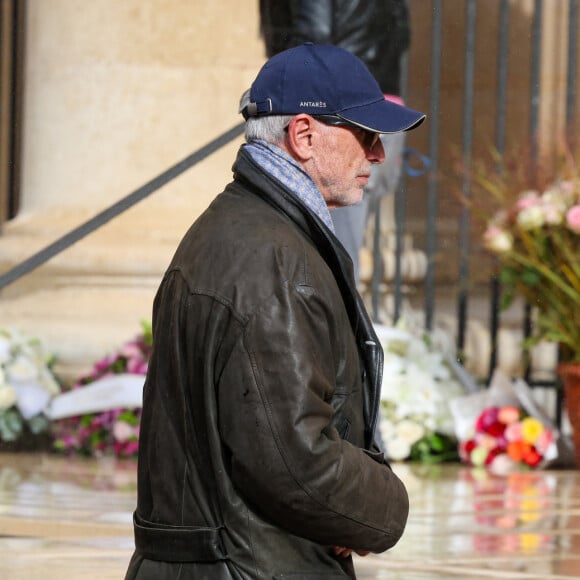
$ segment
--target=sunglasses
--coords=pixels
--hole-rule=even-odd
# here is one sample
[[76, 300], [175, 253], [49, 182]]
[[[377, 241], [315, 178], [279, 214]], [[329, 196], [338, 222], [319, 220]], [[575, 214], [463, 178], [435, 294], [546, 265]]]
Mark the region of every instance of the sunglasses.
[[313, 118], [325, 124], [333, 126], [342, 126], [353, 130], [361, 135], [361, 143], [369, 150], [373, 150], [380, 138], [380, 134], [375, 132], [364, 129], [336, 115], [329, 115], [321, 114], [319, 115], [312, 115]]

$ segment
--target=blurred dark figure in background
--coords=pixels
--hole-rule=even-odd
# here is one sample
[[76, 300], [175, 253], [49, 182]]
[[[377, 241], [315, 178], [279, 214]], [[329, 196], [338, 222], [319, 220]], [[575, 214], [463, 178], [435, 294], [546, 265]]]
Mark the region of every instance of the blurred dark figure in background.
[[[406, 0], [289, 0], [260, 0], [260, 25], [268, 58], [286, 49], [309, 41], [318, 44], [329, 44], [338, 46], [358, 56], [367, 65], [387, 99], [402, 105], [400, 82], [402, 57], [410, 46], [409, 14]], [[357, 205], [336, 209], [331, 212], [336, 234], [353, 260], [356, 281], [359, 281], [359, 254], [363, 243], [368, 215], [375, 211], [382, 196], [395, 191], [400, 179], [405, 132], [381, 135], [386, 156], [384, 164], [374, 166], [362, 202]]]

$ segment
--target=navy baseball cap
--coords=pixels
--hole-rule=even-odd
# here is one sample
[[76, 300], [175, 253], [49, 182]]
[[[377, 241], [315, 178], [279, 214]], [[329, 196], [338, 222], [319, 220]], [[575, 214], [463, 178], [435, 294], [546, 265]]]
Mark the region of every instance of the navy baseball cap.
[[356, 126], [378, 133], [394, 133], [414, 129], [424, 121], [425, 114], [386, 100], [378, 84], [364, 63], [352, 53], [338, 47], [306, 43], [277, 54], [268, 60], [259, 72], [250, 89], [249, 102], [241, 111], [245, 119], [270, 115], [293, 115], [303, 113], [314, 115], [335, 115]]

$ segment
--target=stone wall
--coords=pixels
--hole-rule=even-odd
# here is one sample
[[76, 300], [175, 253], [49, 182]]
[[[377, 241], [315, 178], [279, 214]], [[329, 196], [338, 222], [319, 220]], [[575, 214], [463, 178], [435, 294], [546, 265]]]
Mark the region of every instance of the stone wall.
[[[207, 2], [200, 0], [28, 0], [25, 83], [23, 176], [20, 214], [4, 226], [0, 249], [0, 266], [6, 270], [130, 193], [241, 121], [237, 111], [238, 100], [265, 59], [258, 31], [257, 2], [226, 0]], [[140, 319], [150, 319], [152, 299], [160, 278], [182, 234], [230, 179], [232, 163], [240, 138], [26, 277], [3, 290], [0, 305], [1, 325], [15, 325], [41, 339], [55, 352], [68, 374], [76, 373], [138, 332]]]

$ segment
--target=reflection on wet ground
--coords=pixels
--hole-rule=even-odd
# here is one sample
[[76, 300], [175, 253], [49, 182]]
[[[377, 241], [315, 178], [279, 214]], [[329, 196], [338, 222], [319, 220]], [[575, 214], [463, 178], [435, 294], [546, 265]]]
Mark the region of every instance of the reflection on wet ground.
[[[394, 467], [407, 485], [411, 500], [411, 512], [406, 533], [396, 547], [388, 553], [356, 559], [359, 579], [405, 580], [482, 579], [552, 580], [580, 578], [580, 471], [544, 471], [495, 476], [457, 465], [430, 466], [403, 464]], [[136, 468], [134, 463], [105, 460], [68, 459], [40, 454], [13, 455], [3, 453], [0, 457], [0, 577], [7, 580], [56, 579], [106, 580], [122, 578], [133, 547], [131, 517], [136, 495]]]

